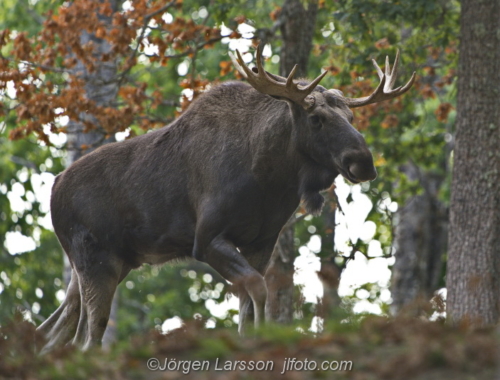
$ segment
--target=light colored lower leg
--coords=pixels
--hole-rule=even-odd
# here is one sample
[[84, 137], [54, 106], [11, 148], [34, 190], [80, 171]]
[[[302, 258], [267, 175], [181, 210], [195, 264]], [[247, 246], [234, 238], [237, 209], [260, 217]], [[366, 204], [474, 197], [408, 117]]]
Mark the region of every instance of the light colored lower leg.
[[247, 292], [243, 290], [239, 292], [238, 299], [239, 297], [239, 317], [238, 332], [241, 336], [245, 336], [249, 322], [249, 317], [253, 315], [253, 303]]
[[87, 308], [82, 296], [81, 300], [81, 304], [82, 304], [79, 317], [78, 323], [78, 327], [76, 333], [72, 342], [72, 344], [80, 347], [84, 345], [86, 338], [88, 334], [88, 321]]
[[39, 326], [37, 330], [43, 333], [49, 340], [40, 353], [44, 353], [48, 352], [57, 346], [63, 345], [69, 342], [75, 333], [78, 322], [80, 310], [80, 297], [79, 293], [78, 280], [73, 271], [72, 276], [65, 299], [58, 309], [41, 325]]
[[265, 319], [265, 306], [267, 295], [267, 287], [264, 278], [260, 274], [256, 273], [253, 276], [245, 280], [245, 289], [247, 290], [248, 294], [252, 300], [254, 309], [254, 324], [257, 329], [264, 321]]
[[118, 283], [116, 278], [110, 277], [93, 277], [89, 282], [80, 276], [81, 283], [86, 285], [84, 290], [82, 286], [82, 312], [79, 323], [77, 335], [75, 338], [75, 343], [83, 346], [83, 351], [93, 346], [101, 344], [102, 338], [106, 329], [111, 307], [112, 300]]

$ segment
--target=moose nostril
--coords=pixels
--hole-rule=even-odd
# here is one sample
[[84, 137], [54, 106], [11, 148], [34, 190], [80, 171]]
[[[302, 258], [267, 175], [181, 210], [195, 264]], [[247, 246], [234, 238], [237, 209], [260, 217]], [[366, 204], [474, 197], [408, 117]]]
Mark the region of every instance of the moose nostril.
[[367, 150], [357, 150], [345, 152], [342, 158], [341, 164], [345, 174], [350, 178], [346, 179], [352, 180], [356, 182], [361, 182], [374, 180], [377, 176], [377, 173], [373, 163], [373, 159], [371, 153]]
[[355, 164], [352, 164], [347, 167], [347, 170], [349, 174], [352, 178], [353, 179], [357, 179], [358, 175], [355, 174], [356, 170]]
[[348, 168], [349, 174], [353, 176], [354, 177], [353, 179], [359, 179], [363, 178], [363, 171], [361, 167], [358, 163], [353, 163], [348, 166]]
[[355, 162], [349, 165], [348, 168], [349, 173], [357, 180], [362, 181], [366, 181], [373, 180], [377, 177], [377, 173], [375, 168], [372, 164]]

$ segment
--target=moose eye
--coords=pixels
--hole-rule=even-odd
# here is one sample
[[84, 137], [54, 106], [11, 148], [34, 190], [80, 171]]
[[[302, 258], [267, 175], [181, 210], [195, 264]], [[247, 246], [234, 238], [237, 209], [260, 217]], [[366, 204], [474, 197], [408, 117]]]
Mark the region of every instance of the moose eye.
[[310, 119], [311, 126], [316, 129], [322, 128], [321, 127], [322, 125], [320, 117], [316, 115], [311, 115], [309, 119]]

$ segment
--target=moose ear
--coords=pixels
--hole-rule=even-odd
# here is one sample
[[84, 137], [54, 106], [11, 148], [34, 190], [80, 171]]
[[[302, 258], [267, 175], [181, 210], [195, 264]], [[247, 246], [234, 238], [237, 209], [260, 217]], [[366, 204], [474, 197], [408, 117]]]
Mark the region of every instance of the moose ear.
[[269, 95], [273, 98], [280, 101], [285, 102], [290, 106], [288, 107], [294, 107], [295, 105], [295, 103], [287, 98], [282, 97], [273, 95]]
[[[303, 100], [303, 104], [299, 106], [307, 111], [311, 111], [314, 107], [315, 103], [315, 98], [313, 95], [309, 95]], [[276, 96], [274, 95], [269, 95], [273, 98], [282, 101], [286, 102], [290, 107], [298, 106], [296, 103], [289, 99], [285, 97]]]
[[332, 93], [337, 96], [344, 97], [344, 95], [342, 91], [335, 89], [331, 89], [327, 90], [327, 91]]

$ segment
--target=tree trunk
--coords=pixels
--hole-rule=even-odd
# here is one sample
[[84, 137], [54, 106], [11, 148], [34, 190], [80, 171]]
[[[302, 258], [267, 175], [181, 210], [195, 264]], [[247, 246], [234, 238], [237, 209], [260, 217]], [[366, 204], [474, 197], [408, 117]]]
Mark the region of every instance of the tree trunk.
[[449, 320], [454, 323], [465, 323], [478, 327], [496, 324], [499, 320], [500, 306], [500, 257], [499, 253], [500, 241], [500, 71], [500, 1], [463, 0], [462, 3], [457, 112], [457, 127], [451, 199], [448, 266], [447, 277], [447, 312]]
[[333, 194], [328, 197], [325, 197], [327, 201], [321, 215], [323, 226], [322, 231], [319, 232], [321, 236], [321, 258], [322, 258], [320, 271], [318, 271], [318, 276], [323, 286], [323, 296], [317, 310], [317, 315], [325, 321], [338, 310], [341, 300], [338, 294], [338, 289], [342, 272], [345, 267], [337, 264], [335, 261], [336, 254], [335, 247], [335, 239], [336, 217], [337, 203], [333, 199]]
[[[300, 0], [286, 0], [280, 13], [281, 24], [280, 28], [282, 35], [283, 42], [280, 59], [280, 76], [288, 76], [295, 64], [299, 64], [297, 76], [305, 76], [307, 72], [307, 64], [312, 45], [312, 39], [316, 21], [316, 16], [318, 5], [316, 0], [309, 1], [306, 10]], [[291, 322], [293, 318], [294, 285], [293, 281], [294, 269], [294, 262], [297, 255], [294, 243], [294, 223], [287, 229], [282, 231], [272, 255], [266, 274], [266, 280], [270, 295], [276, 294], [276, 298], [269, 297], [266, 305], [267, 313], [273, 320], [285, 323]]]
[[411, 181], [419, 179], [423, 190], [423, 194], [412, 197], [397, 214], [398, 222], [396, 226], [395, 236], [396, 260], [392, 271], [391, 286], [391, 293], [393, 301], [391, 305], [391, 314], [397, 314], [402, 311], [416, 316], [421, 314], [423, 308], [425, 309], [434, 293], [439, 287], [439, 283], [441, 279], [447, 240], [447, 210], [436, 196], [444, 178], [436, 174], [422, 172], [413, 164], [404, 165], [403, 170]]
[[316, 18], [318, 7], [318, 2], [314, 0], [308, 1], [306, 10], [300, 0], [286, 0], [280, 13], [280, 17], [282, 21], [280, 29], [282, 37], [283, 43], [280, 56], [280, 76], [287, 76], [296, 64], [299, 66], [295, 77], [303, 77], [307, 76], [308, 61], [312, 46], [312, 41], [316, 24]]
[[296, 253], [294, 245], [294, 223], [292, 226], [283, 230], [274, 249], [265, 277], [267, 286], [269, 291], [266, 306], [266, 317], [278, 323], [287, 324], [291, 323], [293, 319], [294, 303], [294, 284], [293, 280], [294, 270], [294, 262], [296, 257]]
[[[85, 87], [86, 97], [101, 106], [108, 106], [114, 102], [117, 96], [118, 88], [116, 81], [114, 81], [117, 72], [116, 63], [112, 61], [105, 62], [101, 60], [102, 55], [111, 52], [111, 46], [106, 40], [100, 39], [83, 30], [80, 37], [80, 42], [82, 46], [92, 41], [94, 48], [93, 54], [95, 67], [95, 71], [91, 72], [87, 71], [83, 63], [79, 61], [75, 67], [74, 71], [76, 75], [85, 78]], [[106, 138], [106, 133], [97, 125], [95, 130], [84, 132], [85, 128], [82, 122], [72, 120], [68, 123], [67, 130], [67, 152], [66, 167], [68, 167], [85, 154], [89, 153], [103, 144], [116, 141], [113, 135]], [[103, 346], [108, 347], [112, 342], [116, 340], [116, 321], [118, 296], [117, 292], [114, 297], [107, 329], [103, 338]], [[71, 277], [71, 267], [68, 259], [65, 256], [63, 277], [67, 286]], [[91, 115], [83, 113], [79, 116], [81, 121], [90, 121], [96, 124], [95, 118]], [[113, 0], [109, 2], [115, 12], [121, 4], [121, 1]], [[109, 17], [99, 15], [99, 19], [110, 25], [113, 20]], [[109, 326], [114, 326], [110, 329], [109, 330]]]

